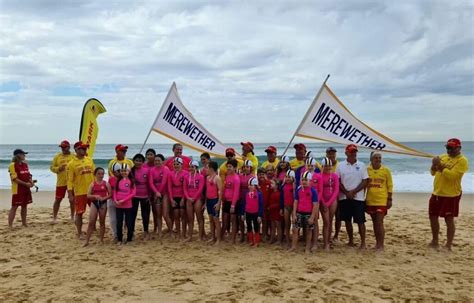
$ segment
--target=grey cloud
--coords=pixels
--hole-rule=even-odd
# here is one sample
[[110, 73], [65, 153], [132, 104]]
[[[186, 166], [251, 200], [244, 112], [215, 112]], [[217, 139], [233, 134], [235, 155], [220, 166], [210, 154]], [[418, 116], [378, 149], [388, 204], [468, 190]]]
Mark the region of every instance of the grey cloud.
[[[19, 81], [23, 88], [13, 96], [0, 96], [9, 107], [2, 107], [2, 115], [32, 104], [43, 110], [57, 112], [73, 120], [77, 118], [84, 98], [51, 96], [57, 87], [76, 87], [100, 99], [109, 110], [103, 121], [103, 134], [112, 141], [116, 136], [112, 133], [122, 122], [130, 126], [129, 142], [136, 142], [135, 135], [149, 126], [172, 82], [176, 81], [184, 102], [200, 121], [224, 141], [232, 141], [235, 136], [251, 136], [260, 141], [287, 141], [328, 72], [332, 74], [329, 85], [348, 106], [378, 128], [385, 130], [398, 139], [413, 138], [413, 134], [398, 129], [395, 121], [402, 119], [408, 125], [415, 125], [420, 111], [434, 120], [441, 120], [446, 107], [443, 102], [456, 103], [461, 109], [457, 116], [467, 130], [471, 129], [473, 84], [472, 66], [473, 54], [472, 6], [468, 1], [445, 2], [392, 2], [386, 1], [276, 2], [272, 3], [226, 2], [84, 1], [1, 1], [0, 82]], [[6, 121], [1, 130], [9, 134], [12, 121]], [[39, 122], [52, 135], [56, 132], [45, 122]], [[113, 89], [97, 89], [107, 83], [113, 84]], [[445, 130], [439, 128], [432, 139]], [[465, 135], [474, 138], [472, 132], [466, 131]], [[41, 119], [36, 112], [31, 119]], [[380, 119], [379, 111], [387, 119]]]

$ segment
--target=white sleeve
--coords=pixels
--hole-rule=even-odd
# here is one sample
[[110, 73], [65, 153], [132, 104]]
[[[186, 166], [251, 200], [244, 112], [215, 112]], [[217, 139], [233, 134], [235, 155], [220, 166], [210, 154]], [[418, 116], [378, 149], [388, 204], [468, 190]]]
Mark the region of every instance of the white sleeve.
[[340, 169], [341, 163], [339, 163], [336, 168], [336, 171], [335, 172], [340, 179], [341, 177], [341, 173]]

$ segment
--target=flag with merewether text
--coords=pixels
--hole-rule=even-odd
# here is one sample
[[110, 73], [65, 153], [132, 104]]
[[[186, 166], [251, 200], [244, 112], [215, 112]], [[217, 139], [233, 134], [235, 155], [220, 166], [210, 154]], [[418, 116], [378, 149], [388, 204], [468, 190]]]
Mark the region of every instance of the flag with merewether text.
[[89, 148], [87, 152], [87, 155], [92, 158], [95, 150], [96, 141], [98, 136], [99, 129], [97, 119], [98, 115], [106, 112], [106, 110], [102, 103], [98, 99], [92, 98], [85, 102], [82, 114], [79, 138], [82, 142], [89, 145]]
[[394, 153], [411, 155], [423, 157], [432, 157], [432, 155], [411, 148], [395, 141], [380, 133], [367, 125], [355, 117], [337, 97], [325, 83], [320, 92], [316, 97], [296, 132], [296, 136], [320, 140], [342, 144], [355, 144], [360, 147]]
[[222, 143], [197, 121], [193, 116], [186, 108], [179, 97], [175, 82], [173, 83], [152, 127], [152, 130], [161, 134], [166, 137], [182, 144], [188, 147], [201, 152], [207, 152], [212, 156], [224, 158], [225, 154], [226, 146]]

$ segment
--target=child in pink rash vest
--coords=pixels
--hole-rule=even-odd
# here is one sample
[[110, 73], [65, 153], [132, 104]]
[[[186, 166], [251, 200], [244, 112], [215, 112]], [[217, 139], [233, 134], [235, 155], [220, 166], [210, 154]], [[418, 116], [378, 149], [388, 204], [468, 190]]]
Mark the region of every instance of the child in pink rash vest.
[[199, 236], [202, 241], [204, 238], [204, 227], [203, 208], [202, 193], [205, 183], [205, 179], [203, 175], [199, 172], [199, 163], [194, 160], [190, 164], [188, 178], [185, 180], [184, 193], [186, 200], [186, 204], [187, 220], [189, 228], [189, 236], [187, 241], [192, 241], [192, 237], [194, 226], [194, 217], [195, 213], [198, 222], [199, 232]]
[[163, 155], [157, 154], [155, 157], [154, 164], [155, 166], [150, 169], [149, 178], [149, 185], [151, 193], [151, 204], [153, 212], [155, 226], [153, 227], [157, 233], [160, 238], [162, 234], [162, 219], [164, 218], [169, 231], [172, 232], [172, 224], [170, 214], [170, 203], [168, 197], [168, 189], [167, 185], [170, 173], [170, 170], [164, 164], [163, 166], [164, 159]]
[[[252, 174], [253, 164], [251, 160], [245, 160], [242, 167], [242, 171], [239, 175], [240, 185], [240, 189], [239, 193], [240, 197], [238, 205], [240, 207], [236, 208], [236, 215], [240, 217], [245, 216], [245, 210], [243, 206], [245, 203], [246, 195], [249, 189], [248, 182], [252, 178], [256, 175]], [[244, 224], [239, 224], [240, 233], [240, 243], [244, 242], [245, 232], [245, 228]]]
[[248, 181], [248, 190], [245, 196], [244, 206], [245, 210], [245, 219], [247, 227], [247, 237], [248, 241], [251, 246], [258, 246], [261, 240], [260, 233], [260, 225], [262, 221], [263, 211], [263, 200], [262, 195], [260, 191], [258, 191], [258, 182], [257, 178], [253, 177]]
[[278, 165], [277, 170], [277, 177], [280, 183], [278, 184], [281, 185], [285, 182], [284, 181], [287, 173], [287, 171], [291, 170], [289, 164], [290, 158], [286, 155], [282, 157]]
[[151, 208], [149, 199], [150, 197], [149, 182], [148, 178], [149, 178], [150, 167], [145, 163], [145, 157], [141, 154], [136, 154], [133, 158], [134, 166], [131, 170], [135, 184], [136, 190], [135, 196], [132, 201], [132, 207], [134, 219], [134, 230], [135, 228], [135, 224], [138, 213], [138, 209], [140, 206], [144, 235], [144, 240], [150, 240], [149, 225]]
[[155, 166], [150, 169], [149, 179], [149, 183], [150, 189], [154, 195], [155, 199], [155, 203], [161, 205], [164, 197], [168, 193], [167, 182], [170, 174], [170, 170], [165, 166], [161, 164], [159, 167]]
[[181, 158], [181, 159], [183, 162], [183, 170], [184, 170], [188, 171], [190, 162], [191, 162], [191, 158], [186, 156], [181, 155], [177, 157], [174, 157], [174, 156], [167, 159], [164, 163], [165, 167], [166, 165], [172, 172], [174, 169], [174, 162], [176, 159], [177, 158]]
[[301, 177], [301, 184], [297, 189], [295, 193], [295, 200], [293, 210], [292, 219], [294, 223], [292, 245], [290, 251], [294, 251], [296, 248], [298, 240], [298, 233], [299, 229], [304, 228], [306, 231], [306, 246], [305, 253], [310, 253], [311, 249], [314, 225], [317, 220], [318, 204], [318, 197], [316, 191], [309, 185], [313, 175], [307, 171]]
[[127, 226], [127, 242], [133, 241], [133, 224], [132, 203], [132, 199], [136, 193], [136, 188], [134, 182], [129, 177], [130, 172], [130, 168], [128, 164], [124, 163], [121, 164], [120, 175], [117, 181], [115, 189], [113, 192], [113, 200], [116, 204], [117, 226], [117, 236], [118, 244], [122, 244], [123, 238], [122, 228], [123, 228], [124, 219]]
[[293, 207], [295, 194], [295, 187], [294, 189], [295, 183], [295, 174], [293, 170], [288, 170], [285, 175], [284, 182], [281, 187], [280, 203], [281, 215], [284, 219], [284, 228], [283, 233], [287, 243], [288, 247], [290, 247], [291, 243], [290, 229], [291, 225], [291, 216], [293, 211]]
[[[310, 180], [310, 184], [313, 189], [319, 194], [321, 193], [322, 179], [320, 172], [319, 174], [319, 170], [317, 167], [317, 162], [315, 158], [314, 158], [309, 157], [306, 161], [306, 171], [311, 173], [312, 175], [312, 179]], [[315, 225], [313, 231], [314, 234], [312, 240], [312, 249], [316, 246], [318, 237], [319, 235], [319, 225], [317, 220], [319, 216], [319, 212], [317, 212], [316, 215], [316, 220]]]
[[219, 221], [219, 217], [221, 206], [221, 202], [223, 186], [222, 182], [218, 174], [218, 166], [217, 162], [213, 161], [209, 161], [208, 166], [208, 175], [206, 178], [206, 191], [205, 195], [206, 199], [206, 206], [209, 217], [211, 237], [210, 242], [215, 242], [216, 245], [219, 245], [221, 237], [221, 226]]
[[337, 206], [337, 200], [339, 192], [339, 179], [338, 175], [332, 172], [333, 164], [331, 159], [327, 158], [323, 158], [321, 162], [323, 170], [322, 175], [322, 180], [319, 193], [320, 202], [320, 210], [323, 220], [323, 231], [324, 249], [329, 251], [330, 247], [330, 239], [332, 232], [332, 224], [334, 216], [336, 212]]
[[[114, 239], [114, 243], [117, 243], [117, 231], [116, 227], [117, 225], [116, 223], [117, 219], [116, 210], [116, 205], [114, 201], [113, 200], [113, 195], [107, 202], [107, 210], [109, 218], [109, 222], [113, 235]], [[113, 175], [109, 177], [108, 182], [111, 188], [112, 192], [112, 194], [115, 190], [117, 180], [120, 176], [121, 163], [114, 163], [112, 166]]]
[[224, 183], [223, 206], [223, 223], [222, 227], [221, 240], [231, 221], [232, 233], [232, 241], [234, 245], [236, 238], [238, 224], [236, 210], [239, 199], [240, 189], [240, 177], [236, 174], [236, 170], [238, 165], [237, 160], [233, 159], [227, 161], [227, 172]]
[[168, 185], [168, 190], [170, 199], [171, 207], [173, 210], [173, 214], [174, 224], [176, 228], [178, 238], [181, 237], [186, 237], [186, 204], [184, 192], [185, 183], [189, 176], [187, 171], [183, 170], [183, 161], [180, 157], [176, 157], [173, 164], [174, 170], [169, 174]]

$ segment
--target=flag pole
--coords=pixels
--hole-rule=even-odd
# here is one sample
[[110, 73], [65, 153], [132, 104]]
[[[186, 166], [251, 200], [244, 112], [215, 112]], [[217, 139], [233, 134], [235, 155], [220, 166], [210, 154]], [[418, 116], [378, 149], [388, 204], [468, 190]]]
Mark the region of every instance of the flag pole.
[[282, 155], [283, 156], [285, 155], [287, 151], [294, 139], [297, 133], [301, 127], [303, 123], [306, 119], [309, 114], [309, 109], [311, 109], [316, 102], [319, 97], [321, 93], [323, 88], [330, 76], [330, 74], [328, 74], [326, 78], [320, 88], [313, 101], [305, 115], [301, 121], [298, 127], [295, 131], [291, 139], [285, 149]]
[[[160, 115], [161, 111], [163, 107], [163, 104], [161, 109], [160, 107], [160, 109], [155, 119], [150, 128], [148, 135], [147, 135], [145, 140], [139, 152], [141, 154], [151, 133], [153, 129], [153, 127], [158, 119]], [[176, 85], [174, 81], [172, 85], [173, 86], [171, 86], [167, 95], [165, 99], [163, 100], [167, 100], [169, 96], [170, 95], [173, 88], [177, 86]]]

